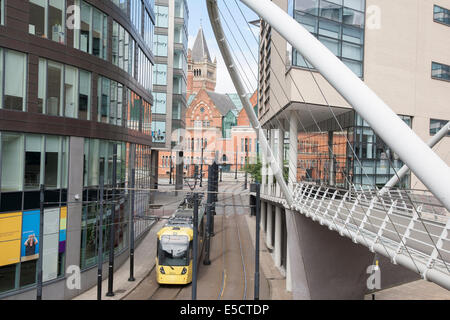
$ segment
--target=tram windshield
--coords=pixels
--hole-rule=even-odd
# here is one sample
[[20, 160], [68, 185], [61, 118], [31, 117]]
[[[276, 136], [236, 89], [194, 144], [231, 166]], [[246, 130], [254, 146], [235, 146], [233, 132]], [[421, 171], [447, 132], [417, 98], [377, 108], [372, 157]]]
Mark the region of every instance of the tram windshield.
[[158, 256], [159, 260], [159, 264], [163, 266], [189, 266], [189, 238], [184, 235], [162, 235], [159, 245], [159, 254]]

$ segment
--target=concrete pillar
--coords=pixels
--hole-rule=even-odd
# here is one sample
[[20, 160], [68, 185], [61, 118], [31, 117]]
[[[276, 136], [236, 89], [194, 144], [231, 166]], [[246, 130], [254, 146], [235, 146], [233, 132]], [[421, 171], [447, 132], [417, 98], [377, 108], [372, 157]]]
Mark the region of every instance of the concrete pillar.
[[283, 236], [282, 227], [283, 227], [282, 223], [283, 219], [282, 218], [282, 213], [283, 215], [282, 209], [280, 206], [276, 206], [275, 209], [275, 225], [274, 254], [274, 258], [276, 267], [281, 267], [282, 263], [282, 256]]
[[273, 224], [273, 207], [271, 203], [267, 203], [267, 208], [266, 227], [266, 244], [269, 249], [273, 249]]
[[286, 289], [288, 292], [292, 292], [292, 280], [291, 272], [290, 253], [290, 248], [289, 241], [287, 241], [286, 263]]
[[261, 146], [259, 152], [260, 150], [261, 165], [262, 163], [261, 174], [261, 180], [262, 178], [261, 185], [261, 194], [266, 194], [267, 182], [267, 163], [266, 158], [267, 154], [267, 150]]
[[290, 116], [289, 133], [289, 181], [288, 185], [292, 190], [294, 182], [297, 182], [297, 169], [298, 163], [297, 165], [298, 159], [298, 129], [297, 118], [295, 112], [296, 111], [292, 111]]
[[[74, 137], [70, 137], [69, 148], [68, 184], [68, 201], [70, 204], [67, 208], [67, 230], [73, 230], [76, 232], [67, 232], [66, 247], [66, 267], [73, 265], [77, 267], [80, 263], [81, 231], [83, 191], [83, 170], [84, 142], [84, 138]], [[69, 299], [81, 293], [79, 290], [69, 290], [66, 286], [64, 298]], [[98, 163], [89, 165], [95, 165], [98, 171]], [[74, 199], [77, 194], [79, 196], [78, 200]]]
[[260, 222], [261, 224], [261, 228], [264, 232], [266, 231], [266, 227], [267, 207], [267, 203], [265, 201], [261, 201], [260, 212], [261, 210], [261, 218]]
[[[284, 170], [284, 139], [285, 131], [282, 129], [278, 129], [278, 137], [277, 156], [277, 160], [282, 171]], [[278, 182], [277, 183], [277, 195], [281, 197], [281, 188]]]
[[[270, 163], [268, 163], [268, 194], [272, 195], [273, 185], [274, 178], [274, 174], [271, 168]], [[269, 145], [272, 151], [273, 153], [275, 149], [274, 148], [275, 134], [275, 130], [271, 129], [270, 128], [268, 132], [269, 134]]]
[[175, 186], [175, 190], [182, 190], [183, 188], [184, 167], [184, 155], [183, 151], [175, 151], [176, 155], [176, 169]]

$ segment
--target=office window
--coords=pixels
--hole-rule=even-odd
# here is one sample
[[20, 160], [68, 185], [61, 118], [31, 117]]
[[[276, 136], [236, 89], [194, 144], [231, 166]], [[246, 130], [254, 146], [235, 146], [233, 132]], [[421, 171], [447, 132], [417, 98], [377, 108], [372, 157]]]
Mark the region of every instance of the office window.
[[0, 24], [3, 25], [5, 24], [5, 12], [4, 5], [5, 1], [4, 0], [0, 0]]
[[79, 109], [79, 119], [86, 120], [90, 120], [91, 116], [91, 73], [86, 71], [80, 70], [79, 77], [80, 75], [79, 82], [79, 93], [78, 97]]
[[[430, 119], [430, 135], [434, 135], [438, 133], [449, 121], [450, 120], [442, 120], [434, 119]], [[450, 136], [450, 132], [449, 131], [448, 136]]]
[[166, 139], [166, 124], [165, 122], [155, 121], [153, 122], [152, 123], [152, 134], [153, 142], [158, 143], [165, 143]]
[[167, 94], [165, 93], [157, 92], [153, 92], [154, 102], [153, 108], [152, 109], [152, 113], [165, 114], [166, 114], [167, 108]]
[[41, 183], [43, 183], [42, 179], [41, 168], [41, 164], [44, 159], [41, 159], [42, 145], [43, 141], [42, 136], [38, 135], [26, 135], [25, 142], [25, 169], [24, 173], [25, 177], [24, 182], [24, 190], [38, 190]]
[[175, 17], [182, 18], [187, 18], [188, 14], [188, 10], [186, 5], [185, 0], [175, 0]]
[[29, 33], [43, 38], [47, 38], [53, 41], [61, 43], [65, 43], [65, 21], [64, 17], [65, 13], [65, 1], [57, 0], [29, 0]]
[[128, 90], [127, 93], [128, 108], [127, 113], [127, 127], [130, 129], [135, 130], [139, 130], [140, 126], [141, 117], [142, 101], [141, 97], [137, 95], [137, 94], [130, 90]]
[[155, 5], [155, 11], [156, 23], [156, 27], [164, 28], [168, 28], [169, 16], [169, 8], [166, 6]]
[[130, 0], [130, 15], [131, 21], [138, 33], [141, 34], [142, 30], [142, 9], [143, 7], [142, 0]]
[[78, 84], [78, 70], [75, 68], [67, 66], [65, 69], [65, 73], [64, 98], [65, 99], [63, 116], [77, 119], [77, 114]]
[[432, 77], [436, 79], [445, 80], [446, 80], [450, 81], [450, 66], [434, 62], [432, 62]]
[[[38, 89], [38, 104], [39, 112], [55, 116], [61, 116], [86, 120], [90, 120], [90, 113], [91, 95], [90, 91], [91, 85], [91, 73], [70, 66], [66, 66], [52, 61], [48, 61], [44, 59], [39, 59], [38, 80], [39, 78]], [[64, 85], [62, 84], [64, 77]]]
[[154, 37], [153, 52], [155, 56], [158, 56], [167, 57], [168, 53], [168, 36], [166, 35], [160, 35], [156, 34]]
[[[2, 108], [11, 110], [26, 111], [26, 84], [27, 58], [26, 54], [15, 51], [3, 49], [5, 50], [0, 50], [0, 54], [4, 54], [4, 80], [5, 79], [3, 91], [3, 103]], [[0, 60], [3, 59], [3, 56], [0, 56]], [[0, 64], [0, 72], [2, 68]]]
[[110, 106], [111, 98], [110, 100], [111, 88], [111, 82], [108, 78], [99, 77], [98, 82], [98, 122], [109, 123]]
[[113, 21], [112, 40], [112, 63], [128, 73], [132, 76], [134, 75], [135, 57], [135, 41], [123, 27], [115, 21]]
[[61, 106], [63, 93], [62, 91], [63, 87], [62, 85], [63, 71], [63, 65], [52, 61], [48, 61], [47, 66], [47, 98], [46, 107], [46, 114], [56, 116], [60, 115]]
[[144, 19], [144, 36], [143, 34], [144, 41], [148, 47], [148, 48], [152, 48], [153, 44], [154, 25], [152, 20], [150, 17], [149, 13], [145, 10]]
[[441, 23], [443, 23], [450, 26], [450, 10], [436, 5], [434, 5], [434, 21]]
[[39, 113], [43, 113], [45, 112], [44, 108], [46, 99], [46, 92], [47, 84], [46, 86], [47, 70], [47, 61], [44, 59], [39, 59], [38, 76], [38, 111]]
[[155, 64], [154, 68], [153, 69], [153, 81], [154, 85], [167, 85], [167, 65], [165, 64]]
[[45, 140], [46, 140], [45, 158], [45, 171], [44, 175], [45, 179], [45, 185], [46, 189], [52, 189], [60, 187], [61, 163], [62, 165], [60, 138], [53, 136], [47, 136]]
[[127, 14], [128, 2], [128, 0], [110, 0], [118, 7], [126, 14]]
[[[332, 52], [339, 58], [359, 77], [363, 77], [363, 63], [365, 11], [365, 0], [296, 0], [293, 5], [294, 7], [293, 15], [296, 20], [311, 33], [315, 36]], [[303, 58], [297, 50], [293, 48], [292, 61], [292, 65], [308, 68], [313, 68], [311, 64]]]
[[80, 29], [74, 29], [74, 47], [80, 50], [106, 60], [107, 58], [107, 38], [108, 34], [107, 29], [107, 16], [102, 12], [82, 0], [76, 0], [74, 5], [80, 5]]
[[22, 191], [23, 189], [23, 185], [24, 147], [24, 142], [23, 135], [19, 134], [1, 133], [1, 192]]
[[138, 67], [137, 79], [140, 84], [149, 92], [153, 91], [152, 90], [152, 84], [153, 66], [149, 59], [139, 47], [138, 50], [138, 63], [137, 67]]
[[98, 117], [98, 122], [102, 122], [121, 126], [123, 122], [122, 123], [123, 113], [123, 85], [119, 83], [104, 77], [99, 77], [98, 82], [98, 104], [99, 108]]

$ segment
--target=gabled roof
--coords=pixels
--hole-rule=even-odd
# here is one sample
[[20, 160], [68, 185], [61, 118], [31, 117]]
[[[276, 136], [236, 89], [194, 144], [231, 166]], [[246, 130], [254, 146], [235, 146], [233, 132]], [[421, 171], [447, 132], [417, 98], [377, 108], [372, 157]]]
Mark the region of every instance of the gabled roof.
[[224, 116], [230, 111], [235, 110], [236, 110], [236, 107], [228, 95], [224, 94], [214, 93], [216, 92], [207, 91], [208, 96], [210, 97], [218, 111]]
[[206, 40], [204, 36], [204, 33], [202, 28], [200, 28], [197, 35], [192, 51], [192, 60], [195, 62], [200, 62], [204, 61], [204, 57], [206, 56], [207, 57], [207, 61], [212, 63], [209, 51]]

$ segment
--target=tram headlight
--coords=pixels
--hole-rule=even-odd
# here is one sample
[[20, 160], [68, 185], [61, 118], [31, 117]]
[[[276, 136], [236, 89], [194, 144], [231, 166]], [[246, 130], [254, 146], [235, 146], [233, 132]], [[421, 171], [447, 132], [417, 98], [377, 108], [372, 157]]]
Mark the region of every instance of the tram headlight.
[[181, 275], [182, 274], [183, 275], [187, 273], [187, 269], [185, 268], [183, 268], [182, 271]]
[[163, 267], [160, 267], [160, 272], [161, 274], [165, 274], [165, 271]]

